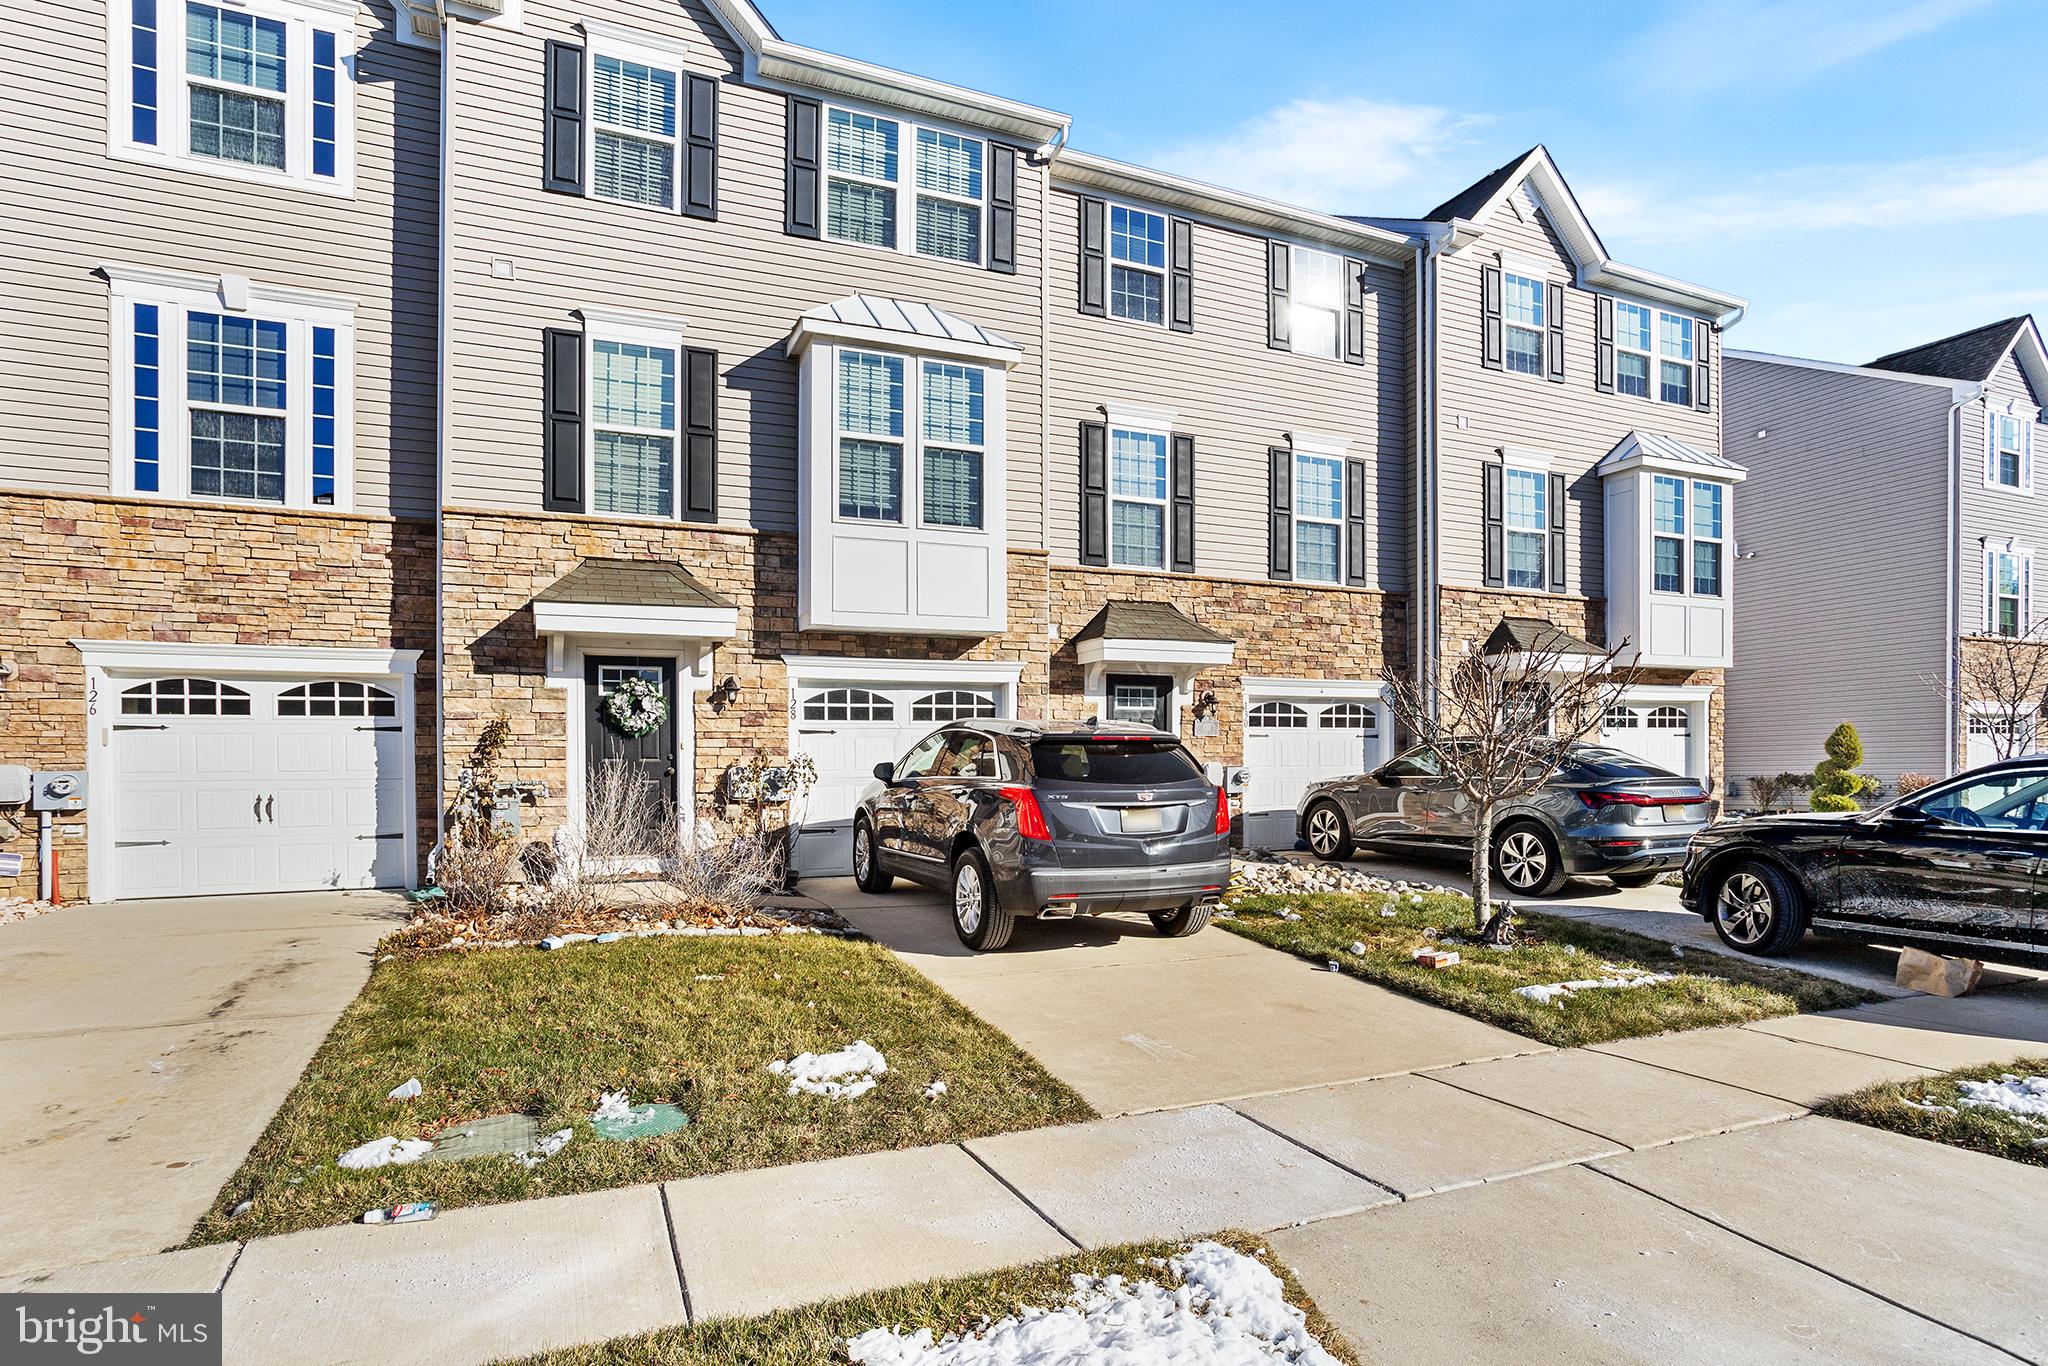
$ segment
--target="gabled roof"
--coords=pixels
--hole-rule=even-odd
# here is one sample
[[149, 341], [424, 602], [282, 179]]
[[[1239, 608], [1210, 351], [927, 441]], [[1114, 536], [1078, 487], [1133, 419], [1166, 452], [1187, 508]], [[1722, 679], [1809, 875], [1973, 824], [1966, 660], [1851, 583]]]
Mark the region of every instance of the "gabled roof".
[[582, 560], [566, 574], [534, 597], [535, 602], [568, 604], [726, 610], [735, 608], [734, 603], [703, 584], [676, 562], [591, 558]]
[[2033, 322], [2029, 315], [2021, 315], [1890, 354], [1869, 362], [1867, 368], [1894, 371], [1936, 378], [1972, 382], [1986, 381], [2014, 344]]
[[823, 339], [909, 348], [922, 353], [955, 356], [1012, 367], [1022, 360], [1022, 350], [1006, 336], [926, 302], [856, 294], [805, 311], [785, 343], [787, 355], [797, 356], [813, 341]]
[[1702, 450], [1660, 433], [1633, 430], [1594, 467], [1594, 474], [1602, 477], [1638, 466], [1697, 472], [1704, 477], [1725, 479], [1729, 482], [1737, 482], [1748, 473], [1745, 468], [1715, 453]]
[[1605, 648], [1566, 632], [1548, 620], [1505, 615], [1482, 646], [1482, 653], [1488, 655], [1509, 655], [1518, 654], [1601, 657], [1606, 654]]
[[1612, 258], [1546, 148], [1540, 144], [1478, 180], [1417, 220], [1360, 219], [1396, 231], [1404, 221], [1413, 223], [1415, 231], [1443, 240], [1454, 251], [1480, 239], [1487, 224], [1519, 187], [1527, 184], [1577, 268], [1582, 287], [1605, 288], [1699, 312], [1726, 325], [1748, 308], [1746, 299], [1626, 265]]
[[1231, 639], [1193, 620], [1169, 604], [1143, 601], [1111, 600], [1075, 636], [1076, 643], [1092, 639], [1179, 641], [1224, 644], [1233, 643]]

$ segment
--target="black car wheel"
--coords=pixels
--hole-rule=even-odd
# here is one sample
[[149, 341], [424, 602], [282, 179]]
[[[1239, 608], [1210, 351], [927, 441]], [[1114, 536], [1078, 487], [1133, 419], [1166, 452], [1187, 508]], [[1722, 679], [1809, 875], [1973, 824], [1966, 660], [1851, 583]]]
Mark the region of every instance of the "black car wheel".
[[1207, 926], [1211, 917], [1211, 902], [1201, 902], [1172, 911], [1155, 911], [1150, 914], [1150, 919], [1160, 934], [1167, 937], [1185, 937], [1198, 932]]
[[959, 856], [953, 871], [953, 917], [957, 935], [967, 947], [978, 952], [998, 950], [1008, 944], [1014, 925], [1014, 917], [1002, 907], [985, 859], [978, 851], [970, 849]]
[[871, 828], [864, 819], [856, 821], [853, 834], [853, 872], [857, 887], [864, 893], [879, 894], [887, 892], [893, 884], [893, 876], [880, 869]]
[[1559, 846], [1547, 829], [1535, 823], [1524, 821], [1506, 826], [1495, 835], [1492, 854], [1494, 874], [1514, 893], [1529, 896], [1549, 896], [1560, 890], [1568, 880]]
[[1662, 875], [1659, 871], [1650, 871], [1614, 874], [1608, 874], [1610, 880], [1615, 886], [1626, 889], [1634, 889], [1649, 886]]
[[1321, 860], [1336, 862], [1348, 859], [1353, 851], [1353, 841], [1341, 809], [1332, 801], [1322, 801], [1311, 807], [1306, 818], [1306, 837], [1310, 850]]
[[1713, 922], [1717, 935], [1729, 946], [1742, 952], [1763, 956], [1780, 956], [1799, 945], [1806, 931], [1807, 914], [1802, 895], [1789, 878], [1776, 867], [1758, 860], [1747, 860], [1736, 865], [1720, 878], [1715, 894]]

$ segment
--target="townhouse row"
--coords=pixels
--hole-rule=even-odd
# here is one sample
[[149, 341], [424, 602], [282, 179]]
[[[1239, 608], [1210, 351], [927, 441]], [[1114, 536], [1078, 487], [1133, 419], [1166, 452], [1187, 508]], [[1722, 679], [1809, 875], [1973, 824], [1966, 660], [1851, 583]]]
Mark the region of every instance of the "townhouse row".
[[[4, 528], [0, 761], [85, 775], [52, 840], [64, 894], [102, 899], [414, 882], [472, 746], [495, 717], [512, 729], [499, 776], [523, 783], [522, 833], [543, 839], [579, 806], [596, 765], [636, 764], [691, 818], [718, 809], [730, 768], [808, 755], [819, 781], [798, 812], [804, 872], [844, 868], [852, 803], [873, 768], [946, 719], [1010, 713], [1147, 722], [1181, 734], [1202, 759], [1246, 769], [1246, 838], [1287, 844], [1303, 785], [1391, 755], [1387, 680], [1548, 626], [1595, 643], [1627, 640], [1642, 681], [1606, 719], [1607, 741], [1719, 783], [1741, 464], [1722, 450], [1723, 335], [1744, 301], [1615, 261], [1540, 146], [1417, 217], [1331, 217], [1082, 152], [1064, 115], [789, 43], [746, 0], [531, 0], [425, 8], [336, 0], [67, 0], [8, 13], [41, 64], [36, 82], [0, 82], [0, 114], [18, 134], [0, 240], [15, 321], [0, 337], [0, 513]], [[661, 724], [629, 735], [605, 703], [630, 678], [661, 695]], [[29, 894], [40, 868], [28, 838], [20, 876], [0, 893]]]

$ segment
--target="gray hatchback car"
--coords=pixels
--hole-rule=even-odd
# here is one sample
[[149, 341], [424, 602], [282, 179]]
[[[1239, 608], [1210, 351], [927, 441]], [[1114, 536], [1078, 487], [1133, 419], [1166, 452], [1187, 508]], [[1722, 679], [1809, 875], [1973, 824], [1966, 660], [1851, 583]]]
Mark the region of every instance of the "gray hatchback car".
[[[1573, 875], [1599, 874], [1624, 887], [1643, 886], [1683, 864], [1692, 836], [1707, 828], [1715, 808], [1704, 786], [1621, 751], [1594, 745], [1574, 745], [1561, 769], [1535, 793], [1496, 808], [1491, 855], [1495, 877], [1518, 895], [1551, 895]], [[1297, 831], [1313, 853], [1326, 860], [1346, 860], [1358, 846], [1383, 852], [1470, 857], [1475, 830], [1468, 799], [1440, 773], [1436, 756], [1417, 748], [1367, 774], [1311, 785], [1297, 806]]]
[[1020, 917], [1054, 920], [1110, 911], [1145, 912], [1163, 935], [1185, 936], [1203, 929], [1230, 876], [1229, 816], [1226, 798], [1174, 736], [1141, 727], [979, 720], [946, 726], [923, 739], [898, 763], [876, 765], [877, 787], [865, 794], [854, 815], [853, 858], [856, 881], [863, 892], [883, 893], [896, 876], [951, 892], [954, 926], [962, 942], [977, 951], [1003, 948]]

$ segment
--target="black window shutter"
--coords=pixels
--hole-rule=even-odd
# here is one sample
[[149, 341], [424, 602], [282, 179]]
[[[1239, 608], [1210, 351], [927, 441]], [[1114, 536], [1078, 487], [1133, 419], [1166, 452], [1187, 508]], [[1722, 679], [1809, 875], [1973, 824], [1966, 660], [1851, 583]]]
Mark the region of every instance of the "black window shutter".
[[1347, 363], [1363, 365], [1365, 361], [1365, 344], [1366, 322], [1364, 277], [1367, 264], [1361, 260], [1347, 258], [1345, 262], [1345, 299], [1343, 357]]
[[1193, 265], [1193, 224], [1188, 220], [1175, 218], [1169, 221], [1169, 323], [1171, 331], [1194, 332]]
[[583, 194], [584, 49], [558, 41], [548, 41], [545, 48], [544, 147], [543, 188], [551, 192]]
[[1354, 458], [1346, 460], [1344, 496], [1345, 533], [1344, 568], [1346, 585], [1364, 587], [1367, 581], [1366, 544], [1366, 502], [1367, 462], [1363, 459]]
[[1079, 278], [1079, 313], [1092, 316], [1106, 316], [1106, 206], [1104, 200], [1084, 197], [1079, 200], [1080, 231]]
[[1549, 381], [1561, 383], [1565, 380], [1565, 292], [1563, 284], [1548, 283], [1546, 319], [1548, 336], [1547, 370]]
[[1701, 411], [1709, 411], [1711, 407], [1711, 352], [1713, 328], [1705, 320], [1695, 320], [1695, 407]]
[[1080, 561], [1086, 565], [1106, 565], [1108, 561], [1108, 482], [1106, 440], [1107, 426], [1101, 423], [1082, 423], [1080, 427]]
[[685, 352], [685, 408], [682, 519], [691, 521], [716, 522], [718, 514], [717, 493], [717, 417], [718, 375], [717, 352], [691, 348]]
[[1549, 584], [1552, 591], [1564, 591], [1566, 587], [1565, 547], [1566, 503], [1565, 480], [1562, 474], [1549, 474], [1550, 531], [1549, 544]]
[[1292, 578], [1292, 499], [1291, 492], [1293, 453], [1290, 448], [1269, 448], [1269, 578], [1285, 580]]
[[1596, 390], [1605, 393], [1614, 393], [1616, 388], [1615, 302], [1610, 296], [1596, 296]]
[[1482, 363], [1485, 368], [1504, 371], [1504, 323], [1502, 307], [1503, 273], [1499, 266], [1481, 266], [1482, 292]]
[[686, 102], [684, 130], [682, 190], [679, 209], [683, 215], [715, 221], [717, 215], [718, 82], [710, 76], [685, 72]]
[[1503, 466], [1497, 463], [1482, 464], [1482, 517], [1483, 527], [1482, 582], [1487, 587], [1504, 587]]
[[785, 234], [817, 239], [820, 235], [821, 170], [821, 106], [819, 101], [790, 94], [787, 98], [786, 136], [786, 191]]
[[1171, 566], [1174, 572], [1193, 573], [1195, 568], [1195, 446], [1193, 436], [1175, 433], [1171, 438]]
[[1269, 347], [1282, 350], [1292, 350], [1290, 301], [1291, 277], [1291, 250], [1288, 244], [1280, 242], [1268, 242]]
[[547, 511], [580, 512], [584, 510], [583, 470], [584, 466], [583, 415], [583, 333], [566, 329], [545, 329], [543, 336], [543, 506]]
[[988, 269], [994, 273], [1016, 274], [1017, 149], [1003, 144], [991, 144], [990, 177], [990, 246]]

